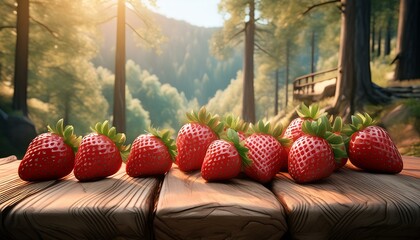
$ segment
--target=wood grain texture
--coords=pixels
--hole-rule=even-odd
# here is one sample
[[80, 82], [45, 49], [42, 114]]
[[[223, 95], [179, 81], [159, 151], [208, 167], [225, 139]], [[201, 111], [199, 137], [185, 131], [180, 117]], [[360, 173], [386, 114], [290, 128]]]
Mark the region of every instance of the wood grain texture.
[[[311, 184], [300, 185], [295, 183], [287, 173], [280, 173], [268, 188], [247, 178], [238, 178], [225, 183], [206, 183], [199, 172], [184, 174], [175, 165], [164, 179], [150, 178], [135, 179], [125, 175], [125, 164], [118, 173], [106, 179], [94, 182], [78, 182], [72, 174], [62, 180], [31, 183], [20, 180], [17, 171], [20, 162], [14, 157], [0, 159], [0, 239], [150, 239], [154, 237], [160, 239], [279, 239], [285, 236], [295, 239], [420, 239], [420, 158], [404, 157], [404, 171], [395, 175], [368, 173], [356, 168], [350, 164], [327, 179]], [[155, 198], [160, 188], [159, 199]]]
[[207, 183], [201, 176], [200, 172], [184, 173], [175, 166], [166, 176], [162, 186], [157, 205], [156, 214], [154, 221], [154, 228], [156, 239], [275, 239], [280, 239], [287, 230], [284, 211], [281, 205], [272, 193], [262, 185], [247, 179], [236, 179], [223, 183]]
[[2, 236], [7, 236], [7, 239], [113, 239], [117, 238], [130, 239], [152, 239], [153, 235], [151, 223], [153, 218], [154, 198], [161, 181], [156, 178], [146, 178], [138, 179], [132, 178], [125, 174], [125, 165], [122, 166], [118, 173], [106, 179], [94, 182], [79, 182], [72, 174], [62, 180], [30, 183], [21, 180], [18, 176], [17, 172], [19, 161], [15, 161], [0, 165], [0, 195], [1, 223], [0, 228]]
[[295, 239], [420, 239], [420, 158], [404, 157], [404, 169], [400, 174], [392, 175], [387, 174], [367, 173], [349, 164], [343, 169], [324, 180], [311, 184], [300, 185], [295, 183], [287, 173], [278, 173], [272, 185], [272, 190], [286, 209], [290, 236]]

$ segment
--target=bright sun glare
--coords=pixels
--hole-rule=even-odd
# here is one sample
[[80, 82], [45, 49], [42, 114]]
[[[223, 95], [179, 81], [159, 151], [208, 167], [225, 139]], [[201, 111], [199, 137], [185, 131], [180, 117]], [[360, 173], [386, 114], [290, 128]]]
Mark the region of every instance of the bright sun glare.
[[219, 27], [223, 25], [223, 19], [222, 15], [218, 13], [218, 4], [221, 0], [156, 0], [157, 9], [155, 11], [164, 15], [170, 18], [173, 18], [179, 20], [183, 20], [197, 26], [208, 27]]

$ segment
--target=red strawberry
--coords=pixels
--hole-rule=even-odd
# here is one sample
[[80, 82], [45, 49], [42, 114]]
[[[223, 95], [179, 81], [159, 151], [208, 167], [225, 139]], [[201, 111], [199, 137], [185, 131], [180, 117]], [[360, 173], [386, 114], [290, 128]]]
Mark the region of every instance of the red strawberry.
[[251, 163], [247, 156], [248, 149], [244, 147], [240, 140], [237, 132], [231, 129], [227, 129], [227, 140], [216, 140], [212, 142], [208, 148], [202, 165], [201, 172], [203, 178], [208, 181], [215, 181], [228, 180], [235, 177], [240, 173], [242, 165], [249, 166]]
[[172, 138], [170, 138], [170, 130], [161, 131], [151, 128], [149, 130], [149, 134], [143, 134], [139, 136], [134, 140], [126, 165], [126, 173], [132, 177], [142, 177], [154, 175], [164, 174], [170, 170], [173, 161], [176, 155], [176, 147]]
[[[284, 133], [283, 137], [291, 139], [293, 143], [295, 141], [304, 134], [302, 130], [302, 123], [306, 120], [314, 121], [325, 115], [325, 113], [319, 110], [319, 106], [317, 104], [311, 105], [308, 107], [303, 103], [302, 103], [299, 109], [296, 110], [296, 114], [297, 113], [299, 117], [292, 120], [289, 124]], [[287, 168], [288, 161], [286, 161], [285, 165], [281, 167], [282, 171], [287, 171], [288, 167]], [[290, 152], [290, 147], [286, 148], [286, 152]]]
[[291, 139], [293, 141], [295, 141], [304, 134], [301, 129], [303, 121], [304, 122], [305, 119], [303, 118], [298, 117], [298, 118], [293, 119], [289, 124], [284, 133], [284, 137]]
[[63, 119], [60, 119], [57, 123], [55, 128], [47, 127], [49, 132], [41, 134], [32, 140], [18, 168], [19, 177], [23, 180], [28, 181], [42, 181], [59, 179], [71, 173], [74, 166], [75, 153], [80, 143], [81, 137], [78, 137], [73, 134], [73, 126], [69, 126], [63, 127]]
[[114, 174], [119, 170], [122, 164], [122, 154], [126, 154], [130, 146], [124, 146], [125, 138], [125, 133], [116, 133], [115, 127], [109, 128], [108, 120], [104, 122], [96, 124], [92, 129], [94, 132], [87, 135], [83, 138], [75, 158], [74, 176], [80, 181], [92, 181], [104, 178]]
[[188, 123], [182, 126], [178, 133], [176, 144], [178, 150], [178, 154], [176, 158], [176, 163], [182, 171], [187, 172], [201, 169], [208, 146], [215, 140], [219, 139], [218, 133], [223, 130], [223, 125], [219, 120], [218, 116], [212, 116], [203, 106], [198, 113], [195, 112], [187, 113]]
[[291, 144], [288, 148], [287, 146], [284, 147], [282, 152], [281, 153], [281, 159], [285, 159], [282, 162], [281, 166], [279, 171], [283, 172], [287, 172], [288, 170], [288, 156], [290, 149]]
[[302, 103], [299, 109], [296, 110], [296, 114], [297, 113], [299, 117], [291, 121], [286, 129], [284, 133], [284, 137], [290, 139], [295, 142], [298, 138], [304, 134], [302, 131], [302, 124], [304, 120], [316, 120], [321, 117], [326, 115], [325, 114], [325, 113], [319, 110], [319, 106], [317, 104], [311, 105], [308, 107], [303, 103]]
[[253, 162], [251, 166], [245, 167], [244, 171], [246, 175], [259, 182], [264, 183], [271, 181], [274, 176], [279, 172], [281, 166], [286, 159], [282, 159], [281, 157], [284, 150], [282, 145], [277, 138], [282, 134], [282, 128], [279, 124], [272, 128], [269, 123], [264, 123], [263, 121], [259, 121], [253, 128], [254, 133], [245, 140], [245, 147], [249, 148], [248, 156]]
[[234, 117], [234, 115], [232, 114], [226, 115], [223, 121], [225, 125], [225, 129], [232, 129], [236, 131], [239, 137], [240, 141], [244, 141], [248, 135], [248, 133], [249, 123], [245, 122], [245, 121], [238, 117]]
[[398, 173], [402, 171], [403, 167], [403, 163], [401, 155], [387, 132], [383, 128], [374, 125], [375, 123], [369, 115], [366, 112], [364, 115], [360, 114], [356, 114], [356, 116], [352, 116], [352, 123], [350, 126], [353, 132], [350, 137], [348, 149], [349, 158], [352, 164], [359, 168], [374, 172], [391, 173]]
[[343, 148], [344, 144], [341, 136], [326, 131], [326, 124], [324, 120], [326, 118], [322, 118], [317, 121], [310, 122], [309, 120], [304, 121], [302, 128], [306, 134], [297, 139], [293, 144], [290, 150], [288, 160], [289, 162], [288, 171], [291, 177], [298, 183], [304, 183], [311, 182], [325, 178], [331, 175], [335, 168], [335, 158], [339, 159], [345, 157], [345, 152], [341, 150]]

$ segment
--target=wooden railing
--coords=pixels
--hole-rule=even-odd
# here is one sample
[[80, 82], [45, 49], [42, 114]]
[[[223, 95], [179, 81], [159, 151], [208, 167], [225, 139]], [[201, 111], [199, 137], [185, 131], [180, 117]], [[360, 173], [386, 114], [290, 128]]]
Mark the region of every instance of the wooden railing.
[[337, 79], [337, 74], [332, 73], [337, 71], [337, 68], [333, 68], [335, 69], [331, 69], [324, 71], [322, 71], [301, 76], [297, 78], [293, 81], [293, 95], [294, 99], [300, 100], [305, 99], [313, 95], [316, 95], [323, 94], [323, 91], [319, 92], [316, 93], [315, 89], [315, 85], [329, 80]]

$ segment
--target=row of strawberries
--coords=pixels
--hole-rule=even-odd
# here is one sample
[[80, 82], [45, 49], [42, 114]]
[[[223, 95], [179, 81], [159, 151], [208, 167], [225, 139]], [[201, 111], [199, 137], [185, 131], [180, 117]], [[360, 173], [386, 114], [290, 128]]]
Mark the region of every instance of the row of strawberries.
[[352, 116], [352, 124], [345, 125], [340, 118], [328, 119], [325, 113], [321, 113], [317, 105], [307, 106], [302, 104], [297, 111], [299, 117], [293, 120], [284, 131], [280, 123], [275, 125], [261, 121], [255, 124], [249, 124], [231, 115], [222, 120], [201, 108], [199, 112], [187, 113], [188, 123], [184, 124], [179, 131], [176, 140], [171, 137], [170, 130], [159, 131], [150, 127], [149, 132], [136, 137], [131, 147], [125, 144], [125, 134], [116, 132], [115, 127], [110, 127], [108, 122], [98, 123], [92, 128], [93, 132], [82, 138], [74, 135], [73, 126], [64, 126], [62, 118], [54, 127], [48, 127], [49, 132], [41, 134], [32, 141], [19, 166], [18, 172], [21, 179], [28, 181], [43, 181], [63, 178], [72, 172], [79, 181], [93, 181], [105, 178], [114, 174], [121, 168], [122, 162], [126, 160], [126, 173], [132, 177], [143, 177], [164, 174], [170, 170], [174, 161], [181, 171], [188, 172], [201, 170], [202, 177], [208, 181], [221, 181], [234, 178], [242, 171], [251, 178], [262, 183], [270, 182], [279, 171], [288, 171], [291, 177], [298, 183], [313, 182], [327, 177], [347, 162], [347, 157], [357, 167], [370, 171], [388, 173], [399, 173], [403, 166], [401, 155], [385, 130], [377, 126], [368, 114]]

